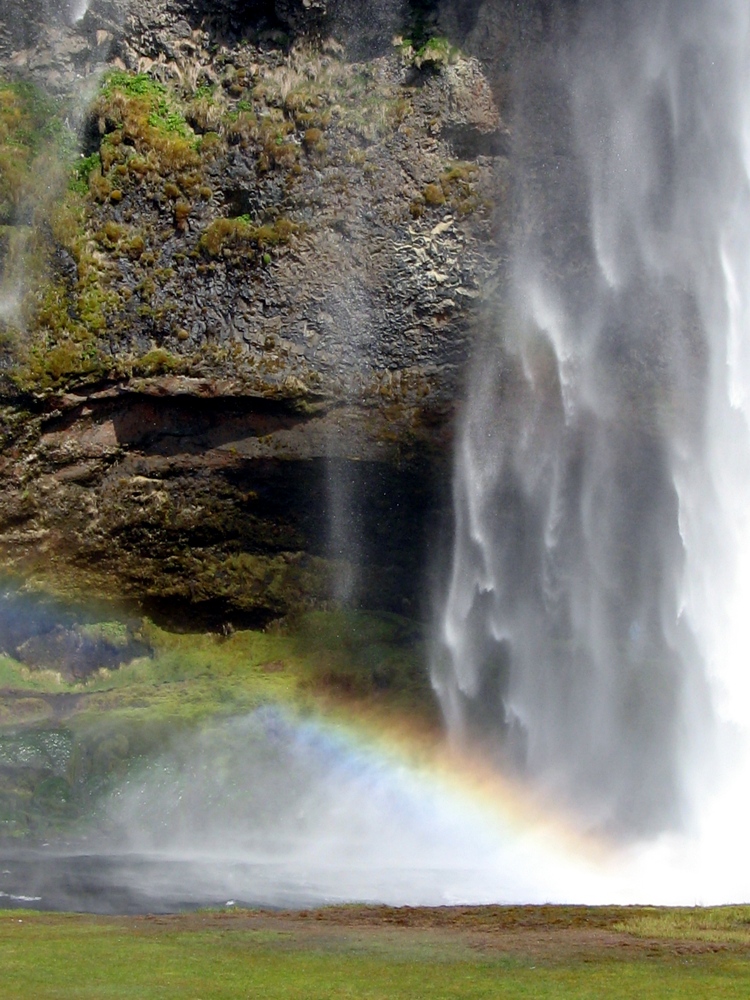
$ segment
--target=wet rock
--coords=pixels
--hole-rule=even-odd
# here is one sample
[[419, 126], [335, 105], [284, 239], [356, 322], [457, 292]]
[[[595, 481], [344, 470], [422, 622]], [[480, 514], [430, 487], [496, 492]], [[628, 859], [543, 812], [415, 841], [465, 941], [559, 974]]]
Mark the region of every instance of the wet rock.
[[139, 657], [149, 654], [149, 648], [135, 635], [135, 627], [122, 622], [102, 622], [92, 618], [81, 620], [81, 612], [39, 594], [20, 592], [14, 582], [0, 588], [0, 651], [34, 670], [46, 670], [61, 674], [67, 681], [83, 679], [102, 669], [114, 669]]
[[321, 28], [330, 14], [331, 5], [330, 0], [276, 0], [274, 7], [276, 15], [286, 26], [296, 33], [315, 30]]
[[[184, 164], [145, 147], [136, 127], [125, 137], [117, 109], [100, 102], [82, 127], [86, 155], [106, 152], [88, 190], [84, 230], [68, 245], [53, 243], [49, 267], [67, 296], [62, 323], [91, 314], [91, 297], [82, 300], [74, 247], [86, 246], [102, 290], [93, 363], [81, 352], [66, 369], [68, 341], [47, 366], [28, 364], [0, 385], [0, 436], [5, 444], [0, 481], [0, 557], [20, 574], [75, 592], [122, 596], [166, 620], [264, 621], [336, 598], [407, 613], [420, 610], [421, 573], [447, 510], [452, 420], [471, 344], [487, 319], [481, 303], [500, 282], [507, 252], [511, 138], [505, 78], [522, 33], [543, 27], [542, 3], [442, 4], [365, 3], [354, 0], [140, 0], [95, 0], [76, 24], [60, 9], [8, 0], [12, 23], [0, 32], [0, 60], [59, 94], [93, 81], [104, 60], [164, 84], [166, 99], [188, 143]], [[69, 630], [24, 648], [28, 660], [56, 657], [67, 671], [82, 648]], [[414, 46], [391, 43], [407, 32], [451, 33], [446, 59], [426, 63]], [[46, 328], [31, 333], [41, 360], [52, 335]]]
[[148, 648], [142, 643], [136, 641], [126, 635], [108, 634], [105, 629], [93, 627], [86, 628], [80, 626], [68, 629], [57, 625], [49, 632], [29, 638], [15, 649], [14, 654], [16, 659], [33, 669], [43, 669], [60, 673], [67, 680], [81, 680], [102, 669], [115, 669], [148, 652]]

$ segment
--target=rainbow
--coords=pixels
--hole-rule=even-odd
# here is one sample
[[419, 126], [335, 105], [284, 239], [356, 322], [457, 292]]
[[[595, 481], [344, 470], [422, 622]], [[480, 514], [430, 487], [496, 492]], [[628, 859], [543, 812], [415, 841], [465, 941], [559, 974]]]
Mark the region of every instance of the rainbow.
[[[574, 819], [500, 772], [479, 756], [449, 745], [434, 728], [410, 718], [349, 705], [332, 706], [315, 717], [290, 722], [305, 731], [305, 739], [385, 782], [404, 782], [404, 794], [418, 803], [437, 803], [443, 812], [459, 815], [466, 822], [462, 833], [470, 850], [477, 843], [477, 864], [484, 867], [487, 885], [477, 900], [468, 886], [465, 899], [459, 891], [455, 901], [513, 903], [547, 902], [601, 904], [715, 905], [750, 902], [750, 870], [746, 858], [746, 776], [750, 771], [750, 759], [739, 755], [733, 782], [717, 782], [713, 797], [707, 798], [693, 827], [629, 845], [617, 844], [578, 829]], [[509, 885], [506, 878], [509, 867], [524, 866], [523, 874]]]
[[750, 900], [750, 867], [746, 862], [744, 811], [746, 766], [738, 766], [737, 781], [707, 803], [694, 829], [624, 846], [581, 831], [570, 817], [515, 781], [498, 773], [484, 759], [452, 746], [420, 714], [407, 715], [379, 705], [328, 700], [297, 708], [269, 702], [247, 715], [220, 720], [185, 734], [162, 756], [123, 783], [106, 806], [110, 829], [122, 831], [124, 853], [178, 864], [202, 897], [265, 901], [263, 905], [300, 905], [300, 900], [323, 902], [374, 902], [404, 905], [565, 903], [690, 905]]
[[[437, 856], [469, 858], [476, 867], [478, 880], [485, 871], [487, 883], [477, 899], [469, 887], [464, 898], [454, 889], [451, 902], [511, 902], [592, 901], [592, 893], [602, 903], [622, 894], [610, 888], [611, 874], [619, 863], [616, 845], [578, 830], [571, 820], [478, 757], [449, 744], [434, 728], [417, 720], [359, 705], [330, 703], [321, 711], [306, 716], [277, 706], [263, 708], [255, 715], [268, 739], [277, 739], [307, 760], [314, 759], [333, 782], [350, 783], [383, 800], [383, 814], [409, 826], [409, 832], [430, 831]], [[511, 889], [504, 889], [505, 865], [522, 865], [529, 878], [515, 877]]]

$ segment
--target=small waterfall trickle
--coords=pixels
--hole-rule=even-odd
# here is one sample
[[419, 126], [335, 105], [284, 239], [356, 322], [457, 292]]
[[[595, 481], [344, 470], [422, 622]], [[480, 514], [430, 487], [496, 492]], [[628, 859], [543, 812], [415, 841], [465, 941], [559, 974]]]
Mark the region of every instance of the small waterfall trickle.
[[[104, 72], [113, 36], [103, 31], [104, 41], [82, 21], [93, 5], [92, 0], [7, 0], [0, 15], [0, 80], [6, 112], [0, 125], [0, 144], [5, 149], [0, 171], [0, 354], [25, 335], [28, 308], [45, 277], [49, 246], [44, 246], [51, 219], [69, 181], [71, 167], [75, 161], [85, 118]], [[108, 8], [109, 28], [126, 13], [127, 3]]]
[[85, 16], [91, 4], [91, 0], [71, 0], [68, 16], [73, 23], [76, 23], [82, 20]]
[[432, 678], [455, 738], [479, 742], [542, 795], [576, 812], [584, 825], [628, 837], [703, 823], [709, 782], [717, 782], [725, 759], [736, 756], [750, 716], [750, 112], [750, 4], [745, 0], [609, 0], [582, 3], [575, 26], [539, 55], [520, 86], [516, 139], [518, 224], [508, 308], [479, 352], [460, 429], [455, 464], [456, 541]]

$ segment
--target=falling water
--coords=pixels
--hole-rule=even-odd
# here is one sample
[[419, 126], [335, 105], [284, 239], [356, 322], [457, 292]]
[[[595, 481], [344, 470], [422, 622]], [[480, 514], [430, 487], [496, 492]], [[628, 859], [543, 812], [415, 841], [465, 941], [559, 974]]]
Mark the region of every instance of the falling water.
[[519, 220], [509, 302], [478, 358], [460, 432], [455, 469], [456, 541], [434, 678], [451, 730], [458, 740], [480, 741], [541, 794], [572, 810], [587, 826], [625, 837], [706, 825], [709, 787], [723, 777], [725, 761], [742, 759], [743, 731], [750, 720], [750, 329], [750, 4], [745, 0], [594, 0], [582, 4], [576, 27], [528, 69], [519, 98], [517, 143]]
[[89, 8], [91, 0], [71, 0], [69, 8], [69, 16], [72, 22], [75, 23], [83, 19]]
[[[86, 39], [85, 25], [80, 25], [91, 6], [92, 0], [37, 0], [32, 4], [17, 0], [6, 0], [0, 7], [0, 66], [3, 82], [22, 83], [32, 88], [27, 94], [29, 101], [46, 102], [47, 121], [39, 124], [38, 148], [21, 184], [17, 184], [12, 206], [4, 206], [0, 228], [0, 340], [5, 340], [25, 328], [24, 303], [38, 277], [28, 259], [35, 257], [34, 238], [39, 226], [40, 209], [50, 208], [64, 187], [70, 156], [106, 64], [107, 44], [90, 49], [82, 61], [81, 43]], [[123, 17], [127, 5], [108, 9], [110, 21]], [[78, 53], [78, 61], [73, 65], [69, 49], [73, 38], [72, 48]]]

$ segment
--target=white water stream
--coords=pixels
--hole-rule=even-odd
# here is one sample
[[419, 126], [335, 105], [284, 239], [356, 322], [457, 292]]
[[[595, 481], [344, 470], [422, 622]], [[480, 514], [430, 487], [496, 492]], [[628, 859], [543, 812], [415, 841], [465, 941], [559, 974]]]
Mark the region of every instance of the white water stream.
[[90, 4], [90, 0], [71, 0], [69, 11], [69, 17], [74, 24], [83, 19], [89, 8]]
[[548, 80], [527, 98], [528, 122], [518, 140], [522, 179], [510, 310], [479, 357], [462, 423], [455, 473], [456, 541], [434, 678], [454, 738], [479, 743], [545, 799], [574, 812], [581, 827], [627, 840], [640, 860], [629, 875], [633, 898], [643, 901], [682, 898], [750, 899], [743, 835], [748, 820], [750, 701], [750, 4], [746, 0], [614, 0], [583, 3], [581, 21], [556, 55]]

